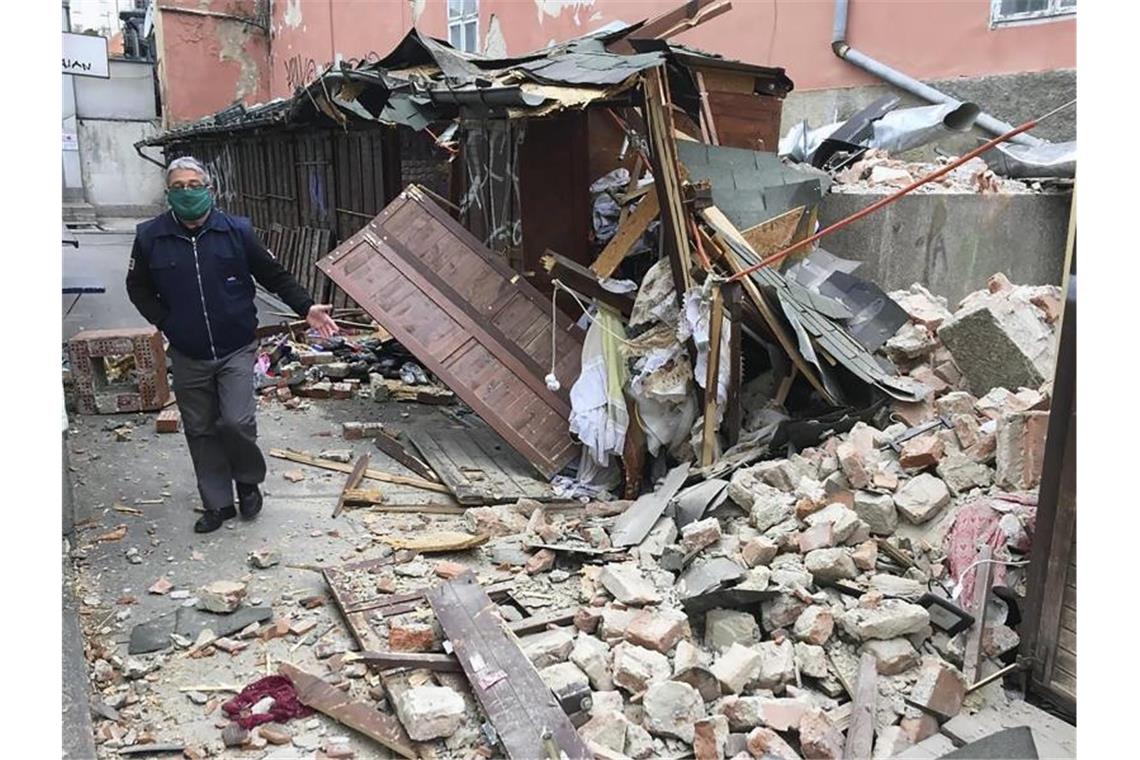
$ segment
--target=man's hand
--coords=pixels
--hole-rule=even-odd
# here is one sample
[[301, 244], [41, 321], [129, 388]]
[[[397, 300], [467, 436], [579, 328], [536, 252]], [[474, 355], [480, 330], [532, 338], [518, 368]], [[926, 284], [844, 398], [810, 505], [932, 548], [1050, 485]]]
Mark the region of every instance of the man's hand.
[[334, 306], [318, 304], [311, 306], [306, 316], [306, 321], [310, 328], [316, 329], [322, 338], [328, 338], [339, 333], [339, 328], [330, 315]]

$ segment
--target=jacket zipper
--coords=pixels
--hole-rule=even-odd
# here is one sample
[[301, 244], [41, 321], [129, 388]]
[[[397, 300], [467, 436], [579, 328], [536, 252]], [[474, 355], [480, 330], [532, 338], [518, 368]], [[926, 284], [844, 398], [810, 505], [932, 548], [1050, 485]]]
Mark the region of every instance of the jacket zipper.
[[197, 236], [191, 238], [187, 237], [182, 237], [192, 243], [195, 265], [197, 282], [205, 321], [207, 329], [207, 333], [213, 359], [218, 359], [217, 354], [212, 333], [212, 329], [209, 321], [200, 270], [197, 243]]

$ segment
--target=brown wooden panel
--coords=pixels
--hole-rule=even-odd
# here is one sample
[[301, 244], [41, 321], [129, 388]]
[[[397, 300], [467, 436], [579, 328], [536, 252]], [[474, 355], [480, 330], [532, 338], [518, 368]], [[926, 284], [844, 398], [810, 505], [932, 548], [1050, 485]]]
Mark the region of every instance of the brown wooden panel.
[[[567, 390], [578, 376], [582, 331], [561, 316], [557, 322], [559, 352], [574, 359], [559, 362], [562, 389], [555, 393], [545, 386], [544, 376], [549, 370], [549, 349], [535, 357], [510, 336], [526, 334], [534, 322], [549, 336], [551, 314], [542, 297], [412, 185], [366, 227], [320, 261], [317, 266], [481, 416], [509, 444], [549, 478], [576, 456], [577, 448], [570, 437], [567, 424], [570, 408]], [[505, 306], [529, 315], [527, 324], [497, 325], [495, 318]], [[446, 277], [438, 270], [446, 260]]]
[[733, 92], [710, 92], [708, 98], [720, 145], [775, 153], [778, 144], [782, 101], [774, 97]]

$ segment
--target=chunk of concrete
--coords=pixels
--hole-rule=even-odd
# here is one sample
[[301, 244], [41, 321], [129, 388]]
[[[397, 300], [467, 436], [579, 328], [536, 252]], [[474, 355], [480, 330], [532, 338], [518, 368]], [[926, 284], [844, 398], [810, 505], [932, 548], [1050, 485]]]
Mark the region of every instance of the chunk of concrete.
[[591, 688], [588, 676], [572, 662], [564, 662], [548, 666], [539, 670], [539, 675], [551, 690], [560, 693], [568, 690], [577, 692]]
[[760, 706], [767, 697], [759, 696], [745, 696], [729, 695], [716, 704], [715, 710], [726, 717], [731, 731], [747, 731], [762, 724]]
[[521, 637], [519, 641], [522, 650], [535, 666], [539, 669], [567, 660], [574, 645], [574, 634], [568, 629], [557, 628], [550, 630]]
[[694, 736], [694, 722], [706, 716], [704, 702], [697, 690], [688, 684], [675, 681], [666, 681], [650, 685], [645, 692], [642, 703], [645, 719], [645, 726], [651, 734], [678, 738], [688, 743], [692, 743]]
[[804, 563], [806, 568], [817, 582], [830, 582], [857, 577], [858, 572], [850, 555], [850, 550], [843, 547], [816, 549], [805, 555]]
[[427, 741], [450, 736], [455, 733], [463, 722], [466, 710], [463, 698], [460, 694], [448, 687], [424, 685], [411, 688], [403, 692], [395, 702], [396, 711], [410, 738], [416, 741]]
[[896, 675], [911, 669], [919, 663], [919, 655], [907, 638], [899, 638], [867, 641], [860, 647], [860, 653], [871, 653], [876, 660], [878, 674], [886, 676]]
[[642, 573], [639, 567], [634, 562], [606, 564], [599, 576], [599, 581], [608, 592], [616, 599], [626, 605], [639, 606], [660, 602], [660, 594], [656, 588]]
[[843, 754], [844, 736], [821, 709], [814, 708], [804, 712], [798, 725], [801, 751], [805, 758], [812, 760], [840, 760]]
[[735, 643], [747, 646], [759, 642], [760, 638], [759, 625], [753, 615], [741, 611], [717, 608], [708, 611], [705, 618], [704, 645], [718, 654], [724, 652]]
[[847, 541], [859, 527], [861, 519], [857, 512], [840, 503], [832, 503], [822, 509], [807, 516], [804, 521], [810, 526], [814, 527], [828, 523], [832, 526], [834, 542], [838, 544]]
[[608, 711], [592, 714], [591, 719], [578, 729], [578, 733], [584, 740], [598, 744], [616, 753], [622, 753], [625, 747], [626, 734], [629, 723], [625, 716], [619, 711]]
[[921, 524], [931, 519], [950, 503], [951, 497], [949, 489], [944, 481], [928, 473], [922, 473], [907, 481], [899, 490], [894, 499], [898, 511], [912, 524]]
[[910, 693], [910, 699], [918, 704], [922, 705], [946, 719], [954, 717], [961, 710], [967, 687], [964, 676], [956, 668], [937, 657], [924, 657], [918, 677]]
[[589, 679], [591, 687], [596, 691], [608, 692], [613, 689], [613, 684], [610, 670], [610, 650], [601, 640], [584, 633], [579, 633], [575, 641], [569, 656], [571, 662], [583, 671]]
[[894, 533], [897, 526], [898, 518], [897, 511], [893, 498], [888, 494], [879, 494], [867, 491], [856, 491], [854, 495], [853, 508], [854, 513], [869, 526], [870, 532], [877, 535], [888, 536]]
[[751, 730], [747, 738], [747, 748], [753, 757], [763, 760], [803, 760], [798, 753], [776, 732], [766, 727], [758, 727]]
[[691, 635], [687, 616], [679, 610], [671, 608], [661, 608], [659, 609], [643, 609], [634, 617], [626, 631], [626, 639], [634, 644], [666, 654], [683, 638]]
[[916, 601], [927, 592], [926, 585], [914, 579], [883, 573], [872, 575], [870, 582], [870, 590], [880, 593], [886, 597], [896, 597], [905, 599], [909, 601]]
[[838, 622], [846, 633], [856, 639], [863, 641], [870, 639], [892, 639], [923, 631], [928, 627], [930, 620], [928, 611], [922, 606], [898, 599], [883, 599], [873, 606], [858, 606], [849, 610], [839, 617]]
[[1036, 488], [1040, 482], [1044, 457], [1046, 435], [1049, 422], [1049, 413], [1042, 411], [1029, 411], [1007, 415], [998, 421], [996, 435], [996, 484], [1004, 488], [1026, 490]]
[[665, 655], [633, 644], [621, 643], [613, 649], [613, 681], [615, 685], [623, 687], [632, 693], [642, 692], [651, 684], [668, 680], [671, 673], [670, 663]]
[[734, 643], [716, 660], [710, 670], [720, 683], [724, 691], [735, 694], [743, 691], [746, 686], [755, 679], [762, 664], [762, 656], [757, 647]]
[[795, 662], [793, 642], [788, 638], [779, 643], [772, 641], [762, 642], [754, 648], [760, 654], [760, 666], [755, 679], [756, 684], [761, 688], [772, 689], [778, 692], [784, 684], [795, 682]]
[[198, 590], [198, 607], [214, 613], [225, 614], [235, 611], [246, 596], [247, 591], [245, 583], [235, 581], [219, 580], [207, 584]]
[[685, 525], [681, 530], [681, 543], [686, 554], [692, 554], [716, 543], [721, 537], [721, 528], [718, 520], [714, 516]]
[[993, 482], [993, 471], [985, 465], [974, 461], [964, 454], [957, 452], [949, 452], [939, 463], [936, 469], [937, 474], [954, 494], [964, 493], [974, 488], [986, 488]]
[[793, 634], [799, 641], [814, 645], [823, 645], [831, 636], [834, 629], [834, 618], [830, 609], [820, 605], [812, 605], [803, 610], [794, 623]]
[[823, 647], [802, 642], [796, 642], [794, 646], [796, 662], [800, 673], [818, 679], [826, 679], [830, 675], [826, 653]]
[[778, 553], [778, 546], [770, 540], [763, 537], [755, 537], [744, 543], [741, 549], [742, 556], [746, 565], [750, 567], [767, 566]]
[[974, 299], [972, 304], [959, 310], [938, 328], [938, 336], [949, 351], [973, 393], [979, 396], [996, 387], [1014, 388], [1023, 387], [1036, 388], [1052, 377], [1055, 361], [1055, 347], [1054, 332], [1041, 317], [1036, 307], [1027, 301], [1005, 294]]

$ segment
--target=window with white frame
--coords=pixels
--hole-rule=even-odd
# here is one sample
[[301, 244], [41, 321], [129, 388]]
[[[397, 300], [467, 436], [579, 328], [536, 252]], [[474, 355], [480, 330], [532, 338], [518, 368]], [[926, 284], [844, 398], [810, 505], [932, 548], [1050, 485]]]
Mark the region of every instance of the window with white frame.
[[991, 25], [1040, 20], [1069, 16], [1076, 13], [1076, 0], [991, 0]]
[[449, 42], [454, 48], [473, 53], [478, 51], [478, 5], [477, 0], [448, 0], [448, 24]]

